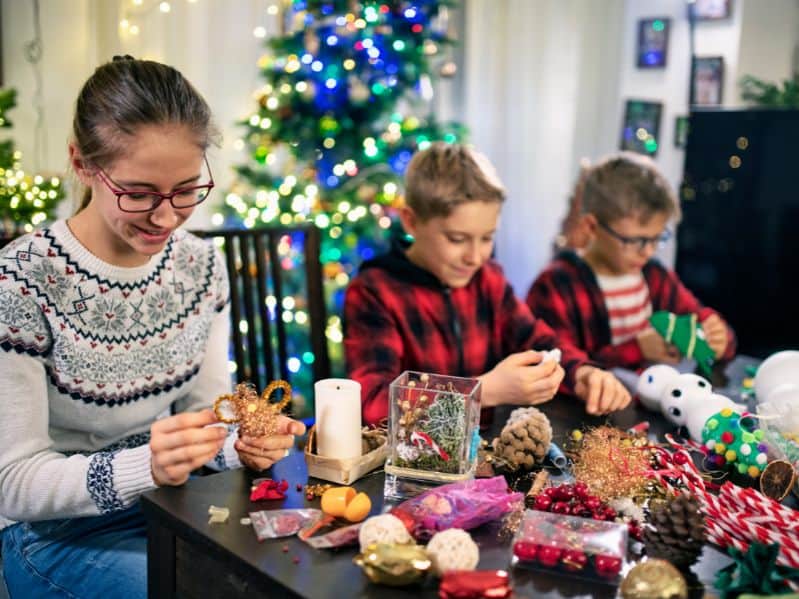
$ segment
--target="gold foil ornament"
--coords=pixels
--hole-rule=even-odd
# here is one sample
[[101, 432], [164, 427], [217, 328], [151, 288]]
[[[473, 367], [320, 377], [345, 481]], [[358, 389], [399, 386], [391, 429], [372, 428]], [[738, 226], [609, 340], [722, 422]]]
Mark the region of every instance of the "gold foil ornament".
[[413, 544], [398, 544], [374, 543], [367, 546], [366, 550], [354, 557], [353, 562], [363, 569], [369, 580], [375, 583], [393, 586], [403, 586], [422, 580], [431, 567], [431, 561], [423, 547]]
[[687, 599], [688, 595], [687, 583], [681, 573], [668, 561], [660, 559], [648, 559], [632, 567], [624, 578], [620, 586], [620, 594], [623, 599]]

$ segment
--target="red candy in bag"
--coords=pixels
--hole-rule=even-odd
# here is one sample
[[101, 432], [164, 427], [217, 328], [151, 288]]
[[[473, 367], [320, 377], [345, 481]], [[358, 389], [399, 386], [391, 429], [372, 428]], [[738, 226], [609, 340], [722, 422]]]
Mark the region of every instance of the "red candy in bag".
[[487, 479], [477, 479], [454, 483], [431, 489], [405, 501], [389, 512], [402, 520], [414, 538], [424, 541], [438, 531], [454, 528], [469, 530], [488, 522], [498, 520], [523, 500], [523, 494], [510, 492], [504, 477], [499, 476]]

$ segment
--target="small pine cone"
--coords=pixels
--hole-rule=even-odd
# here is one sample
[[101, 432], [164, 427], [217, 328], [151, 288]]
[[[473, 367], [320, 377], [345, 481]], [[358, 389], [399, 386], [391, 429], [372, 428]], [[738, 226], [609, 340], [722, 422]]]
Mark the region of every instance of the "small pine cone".
[[643, 532], [643, 540], [647, 554], [651, 557], [664, 559], [681, 569], [688, 569], [699, 557], [706, 539], [705, 520], [698, 499], [683, 493], [650, 510], [647, 527]]
[[551, 425], [545, 415], [539, 410], [533, 407], [518, 408], [512, 412], [498, 438], [494, 439], [493, 445], [497, 455], [503, 456], [518, 467], [530, 468], [536, 463], [542, 461], [548, 450], [552, 437]]

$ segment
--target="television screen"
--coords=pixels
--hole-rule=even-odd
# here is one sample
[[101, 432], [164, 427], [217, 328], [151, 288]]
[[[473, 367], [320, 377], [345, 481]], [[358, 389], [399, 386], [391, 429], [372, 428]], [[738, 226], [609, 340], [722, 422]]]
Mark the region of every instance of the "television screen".
[[799, 110], [699, 110], [691, 113], [683, 183], [680, 191], [683, 216], [677, 235], [676, 269], [685, 285], [704, 303], [719, 310], [735, 329], [739, 338], [739, 353], [763, 357], [781, 349], [799, 349]]

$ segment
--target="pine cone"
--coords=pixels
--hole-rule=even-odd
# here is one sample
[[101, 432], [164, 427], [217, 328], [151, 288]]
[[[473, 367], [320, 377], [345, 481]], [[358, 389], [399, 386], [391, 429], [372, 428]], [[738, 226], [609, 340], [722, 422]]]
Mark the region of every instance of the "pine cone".
[[683, 493], [654, 508], [649, 512], [648, 525], [643, 533], [643, 540], [647, 554], [651, 557], [664, 559], [681, 569], [687, 569], [699, 559], [706, 537], [705, 528], [705, 519], [697, 499]]
[[496, 455], [517, 467], [532, 468], [536, 463], [540, 463], [545, 457], [552, 439], [552, 431], [550, 423], [546, 416], [539, 409], [532, 407], [514, 409], [498, 437], [494, 439], [493, 444]]

